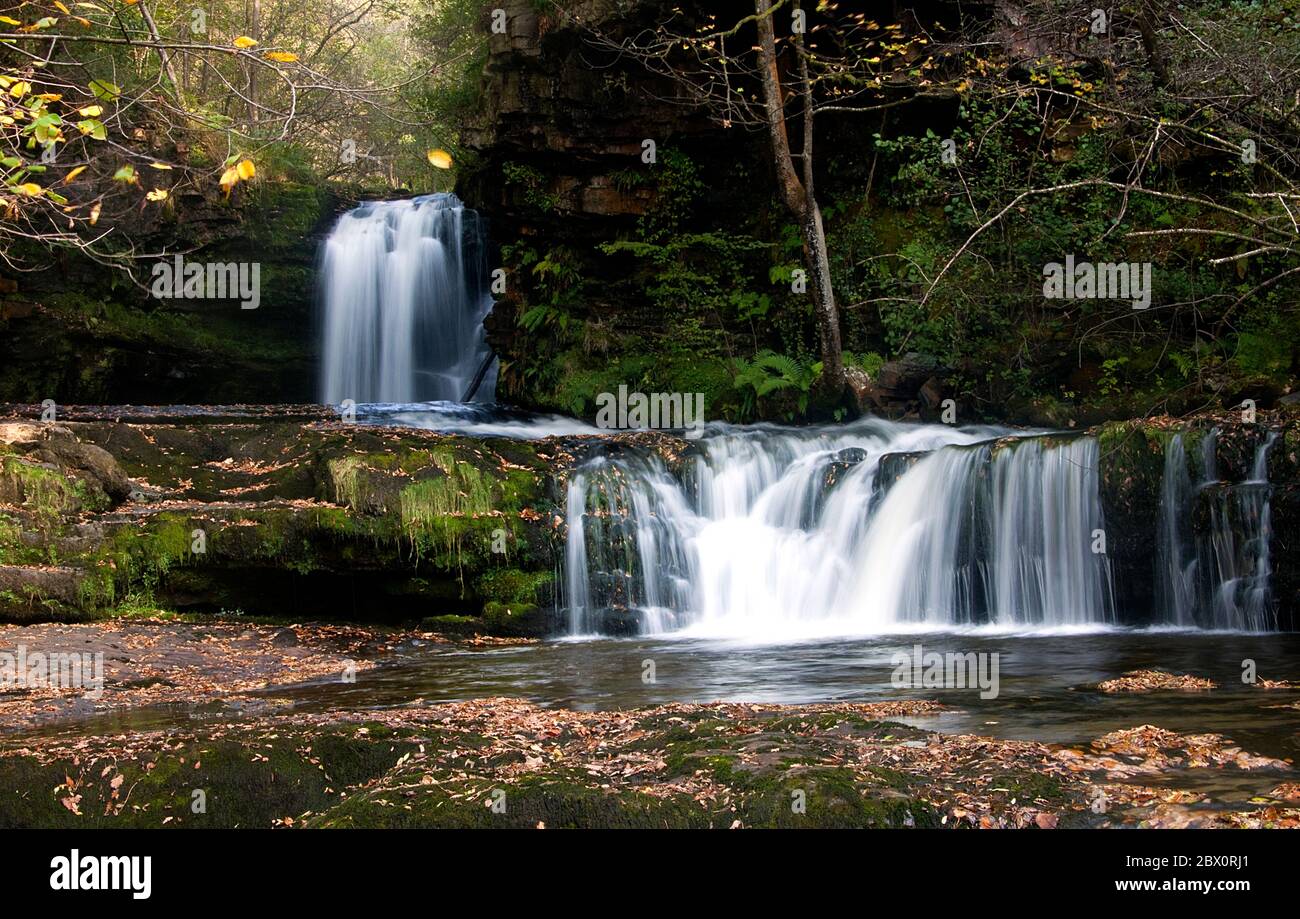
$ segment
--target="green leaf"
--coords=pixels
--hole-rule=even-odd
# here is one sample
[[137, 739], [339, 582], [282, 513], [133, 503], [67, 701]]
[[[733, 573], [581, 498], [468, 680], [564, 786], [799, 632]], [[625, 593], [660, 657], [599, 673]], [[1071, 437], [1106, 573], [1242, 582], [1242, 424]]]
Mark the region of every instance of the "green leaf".
[[88, 87], [96, 97], [107, 101], [111, 101], [121, 95], [121, 89], [116, 85], [107, 81], [96, 79], [89, 82]]

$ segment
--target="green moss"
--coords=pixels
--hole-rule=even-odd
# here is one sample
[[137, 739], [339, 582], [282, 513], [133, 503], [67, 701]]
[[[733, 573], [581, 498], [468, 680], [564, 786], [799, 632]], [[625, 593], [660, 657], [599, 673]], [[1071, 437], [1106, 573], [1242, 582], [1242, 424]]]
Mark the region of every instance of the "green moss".
[[108, 501], [102, 493], [88, 487], [83, 480], [9, 454], [0, 461], [0, 474], [6, 481], [0, 483], [0, 489], [16, 494], [20, 504], [48, 525], [62, 516], [79, 513], [84, 510], [97, 511], [107, 507]]
[[488, 571], [477, 580], [476, 587], [478, 594], [486, 599], [505, 603], [534, 603], [538, 601], [539, 595], [555, 579], [552, 571], [526, 571], [515, 568], [505, 568]]
[[1054, 777], [1031, 772], [1014, 772], [997, 782], [998, 786], [1006, 788], [1011, 796], [1021, 801], [1042, 799], [1054, 803], [1064, 802], [1068, 797], [1059, 781]]
[[[334, 828], [536, 828], [540, 823], [548, 828], [704, 828], [714, 823], [707, 811], [683, 794], [660, 797], [629, 790], [613, 791], [592, 787], [573, 779], [549, 776], [529, 776], [499, 785], [480, 780], [444, 781], [436, 785], [417, 783], [370, 790], [353, 796], [321, 816], [310, 819], [307, 826]], [[499, 801], [496, 811], [489, 805]]]
[[448, 614], [423, 618], [420, 623], [420, 629], [452, 635], [473, 635], [483, 630], [483, 622], [480, 617], [467, 615]]
[[425, 479], [403, 489], [400, 495], [400, 512], [403, 526], [413, 533], [424, 532], [449, 516], [475, 516], [491, 513], [494, 509], [492, 486], [475, 467], [462, 463], [443, 467], [444, 477]]
[[[28, 754], [0, 755], [0, 828], [80, 828], [190, 826], [215, 827], [268, 827], [273, 820], [326, 810], [337, 802], [344, 789], [375, 779], [431, 738], [398, 734], [348, 726], [320, 733], [278, 731], [268, 734], [237, 732], [233, 738], [165, 741], [141, 752], [40, 762]], [[77, 815], [60, 802], [71, 793], [79, 795]], [[202, 791], [205, 813], [194, 813], [195, 791]], [[125, 801], [120, 813], [104, 813]], [[112, 784], [120, 774], [117, 790]]]
[[355, 455], [349, 455], [328, 461], [329, 476], [333, 486], [335, 501], [358, 511], [363, 508], [364, 490], [362, 480], [366, 466], [362, 457]]

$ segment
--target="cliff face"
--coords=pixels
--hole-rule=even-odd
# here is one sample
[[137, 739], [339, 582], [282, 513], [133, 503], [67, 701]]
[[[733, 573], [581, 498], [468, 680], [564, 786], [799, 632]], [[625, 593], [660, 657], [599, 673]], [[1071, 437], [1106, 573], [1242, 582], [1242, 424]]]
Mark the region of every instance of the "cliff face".
[[[606, 0], [577, 4], [571, 21], [538, 11], [529, 0], [505, 2], [507, 33], [489, 36], [490, 55], [482, 77], [480, 114], [461, 136], [475, 160], [461, 175], [458, 193], [486, 216], [507, 273], [507, 286], [487, 324], [490, 344], [504, 358], [499, 395], [517, 404], [580, 413], [590, 410], [592, 392], [623, 382], [683, 391], [730, 387], [722, 362], [731, 334], [702, 304], [667, 303], [653, 295], [663, 272], [646, 271], [646, 260], [600, 250], [616, 241], [649, 239], [648, 227], [666, 225], [669, 211], [708, 215], [673, 227], [681, 237], [731, 228], [767, 211], [769, 185], [751, 176], [766, 167], [759, 134], [721, 126], [683, 98], [680, 89], [592, 39], [592, 26], [615, 42], [656, 21], [666, 8], [662, 2], [613, 3]], [[692, 352], [694, 367], [675, 351], [684, 322], [707, 325], [707, 342]], [[681, 252], [679, 264], [697, 261], [700, 272], [724, 282], [731, 269], [717, 264], [711, 253]], [[654, 355], [657, 366], [649, 378], [634, 356]], [[754, 273], [766, 276], [767, 268], [754, 263]]]
[[149, 294], [151, 261], [137, 270], [138, 287], [119, 270], [99, 264], [68, 250], [30, 252], [35, 271], [18, 275], [0, 289], [0, 401], [35, 402], [51, 399], [60, 404], [137, 404], [308, 401], [315, 397], [317, 349], [314, 325], [314, 265], [318, 243], [337, 213], [351, 204], [345, 195], [321, 187], [267, 182], [229, 204], [197, 195], [179, 196], [147, 221], [136, 215], [133, 225], [116, 227], [139, 251], [181, 253], [185, 262], [258, 264], [261, 296], [257, 309], [244, 309], [233, 299], [156, 299]]

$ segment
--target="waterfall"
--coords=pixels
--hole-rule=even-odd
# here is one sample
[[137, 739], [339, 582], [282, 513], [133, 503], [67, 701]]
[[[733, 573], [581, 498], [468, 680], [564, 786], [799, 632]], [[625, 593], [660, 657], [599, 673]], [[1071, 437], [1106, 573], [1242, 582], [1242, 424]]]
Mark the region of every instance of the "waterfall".
[[[1166, 445], [1157, 538], [1157, 602], [1167, 624], [1183, 627], [1193, 626], [1196, 601], [1197, 560], [1190, 548], [1191, 541], [1187, 512], [1194, 494], [1187, 458], [1181, 435], [1174, 435]], [[1213, 444], [1212, 433], [1204, 439]]]
[[[324, 244], [319, 265], [319, 284], [323, 310], [322, 400], [333, 405], [350, 398], [358, 403], [401, 403], [462, 400], [481, 369], [491, 360], [481, 323], [493, 304], [488, 291], [486, 238], [476, 213], [463, 207], [455, 195], [439, 194], [406, 200], [366, 202], [341, 217]], [[490, 401], [495, 387], [495, 371], [489, 367], [473, 398]]]
[[712, 426], [676, 471], [652, 451], [604, 453], [586, 462], [569, 480], [565, 583], [571, 633], [672, 631], [752, 637], [863, 633], [972, 624], [1024, 627], [1097, 625], [1112, 622], [1114, 613], [1109, 563], [1094, 547], [1104, 528], [1098, 492], [1097, 443], [1086, 437], [1009, 437], [1010, 431], [905, 424], [867, 419], [843, 427], [801, 430]]
[[1208, 431], [1201, 443], [1201, 483], [1193, 487], [1181, 435], [1173, 436], [1166, 447], [1161, 499], [1157, 571], [1158, 597], [1164, 621], [1174, 625], [1238, 631], [1267, 631], [1277, 628], [1276, 612], [1271, 593], [1271, 489], [1267, 474], [1268, 453], [1277, 438], [1271, 431], [1255, 449], [1250, 477], [1236, 484], [1219, 482], [1215, 452], [1218, 430]]

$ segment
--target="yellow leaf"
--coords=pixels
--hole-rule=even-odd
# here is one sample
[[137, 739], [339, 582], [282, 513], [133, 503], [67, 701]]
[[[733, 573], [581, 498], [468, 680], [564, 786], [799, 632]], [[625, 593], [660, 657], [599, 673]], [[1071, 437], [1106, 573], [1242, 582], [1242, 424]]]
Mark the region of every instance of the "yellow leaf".
[[171, 165], [159, 162], [150, 162], [148, 165], [152, 168], [158, 170], [170, 170], [173, 168]]
[[265, 52], [265, 57], [273, 61], [284, 63], [292, 63], [298, 61], [298, 56], [292, 52], [274, 51]]
[[166, 189], [158, 188], [147, 193], [146, 198], [151, 201], [164, 201], [168, 196], [169, 193]]
[[78, 114], [87, 118], [96, 118], [103, 114], [103, 107], [99, 105], [91, 105], [78, 109]]
[[137, 0], [123, 0], [124, 4], [125, 5], [129, 5], [127, 6], [133, 5], [139, 1]]
[[236, 166], [239, 179], [243, 180], [247, 180], [252, 178], [256, 175], [256, 171], [254, 165], [251, 160], [245, 159]]
[[58, 8], [62, 12], [67, 15], [71, 15], [70, 9], [63, 3], [58, 0], [54, 0], [54, 6]]
[[426, 155], [429, 162], [434, 166], [441, 169], [450, 169], [452, 165], [452, 159], [449, 153], [441, 149], [433, 149], [428, 151]]
[[251, 48], [257, 45], [259, 41], [247, 36], [238, 36], [233, 40], [233, 44], [237, 47], [243, 49]]
[[10, 86], [9, 93], [13, 98], [20, 99], [30, 91], [31, 87], [29, 83], [25, 81], [19, 81]]
[[99, 218], [102, 206], [101, 202], [98, 201], [92, 206], [89, 217], [89, 222], [91, 226], [95, 226]]
[[219, 184], [228, 196], [233, 188], [240, 180], [238, 169], [232, 166], [224, 171], [219, 181]]
[[25, 183], [15, 187], [15, 190], [18, 194], [32, 197], [39, 196], [43, 190], [40, 186], [34, 183]]
[[0, 23], [3, 23], [7, 25], [18, 26], [22, 24], [18, 21], [7, 16], [0, 16]]
[[69, 171], [65, 176], [63, 180], [64, 184], [69, 184], [79, 175], [86, 170], [87, 166], [83, 165], [84, 166], [79, 166]]

